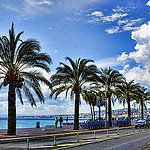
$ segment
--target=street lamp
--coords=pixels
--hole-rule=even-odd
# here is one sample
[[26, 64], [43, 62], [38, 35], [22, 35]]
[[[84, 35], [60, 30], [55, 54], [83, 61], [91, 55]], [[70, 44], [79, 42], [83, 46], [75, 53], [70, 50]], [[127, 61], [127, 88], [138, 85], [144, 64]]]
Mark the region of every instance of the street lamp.
[[103, 75], [105, 79], [105, 128], [107, 128], [107, 86], [108, 76], [110, 75], [105, 74]]
[[107, 128], [107, 96], [106, 85], [106, 81], [105, 83], [105, 128]]

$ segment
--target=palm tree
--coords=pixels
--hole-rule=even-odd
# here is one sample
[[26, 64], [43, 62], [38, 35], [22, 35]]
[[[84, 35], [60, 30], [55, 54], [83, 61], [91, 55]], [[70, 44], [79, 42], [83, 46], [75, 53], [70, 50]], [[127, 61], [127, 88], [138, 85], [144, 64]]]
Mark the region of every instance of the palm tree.
[[92, 120], [93, 120], [93, 112], [92, 103], [92, 99], [90, 97], [90, 93], [88, 92], [84, 92], [86, 93], [82, 94], [83, 99], [84, 99], [87, 105], [88, 103], [90, 107]]
[[90, 87], [91, 91], [96, 94], [98, 101], [99, 99], [100, 105], [99, 107], [98, 105], [99, 111], [99, 121], [101, 118], [101, 113], [100, 115], [101, 110], [101, 106], [105, 106], [105, 102], [106, 98], [105, 95], [105, 91], [102, 90], [102, 86], [100, 82], [100, 84], [98, 83], [93, 82], [91, 85], [94, 85]]
[[38, 97], [41, 102], [44, 102], [44, 97], [41, 91], [41, 88], [39, 82], [40, 81], [44, 83], [49, 86], [50, 86], [50, 82], [43, 76], [41, 72], [36, 70], [36, 67], [41, 68], [47, 71], [48, 72], [50, 71], [48, 66], [51, 62], [51, 58], [47, 55], [43, 53], [40, 52], [41, 48], [38, 41], [34, 39], [28, 39], [24, 41], [20, 40], [20, 36], [24, 33], [20, 32], [17, 36], [15, 36], [14, 31], [14, 25], [12, 22], [12, 26], [9, 32], [9, 38], [5, 37], [7, 36], [2, 36], [0, 39], [0, 69], [1, 67], [0, 74], [0, 79], [4, 79], [2, 83], [0, 84], [0, 88], [3, 86], [7, 86], [8, 84], [8, 127], [7, 134], [10, 135], [15, 135], [16, 133], [16, 92], [22, 104], [23, 104], [22, 91], [21, 93], [22, 89], [25, 95], [29, 100], [32, 106], [36, 104], [35, 100], [30, 89], [32, 88], [35, 93]]
[[134, 80], [133, 80], [129, 82], [128, 83], [124, 77], [123, 83], [116, 86], [115, 93], [121, 103], [122, 101], [124, 106], [127, 101], [128, 109], [128, 117], [130, 120], [131, 116], [131, 108], [130, 104], [131, 100], [135, 100], [137, 96], [137, 91], [140, 87], [141, 86], [137, 83], [134, 83]]
[[147, 88], [143, 87], [139, 87], [141, 88], [137, 89], [137, 92], [136, 103], [140, 103], [141, 107], [141, 119], [144, 119], [144, 106], [146, 110], [147, 109], [146, 106], [145, 102], [150, 100], [150, 97], [149, 92], [146, 92]]
[[72, 92], [70, 93], [72, 100], [75, 95], [75, 100], [74, 125], [74, 130], [78, 130], [79, 128], [79, 109], [80, 99], [80, 95], [83, 91], [83, 89], [82, 89], [85, 83], [90, 82], [92, 79], [93, 81], [93, 76], [97, 70], [96, 66], [91, 64], [92, 65], [87, 65], [87, 63], [92, 62], [94, 60], [84, 59], [81, 60], [80, 58], [74, 62], [70, 57], [66, 57], [66, 60], [68, 60], [70, 64], [70, 66], [67, 65], [61, 62], [59, 64], [63, 66], [57, 67], [57, 72], [53, 75], [51, 77], [51, 83], [53, 88], [50, 97], [52, 97], [55, 93], [55, 99], [57, 98], [59, 94], [65, 91], [66, 91], [66, 98], [68, 94], [69, 89]]
[[95, 109], [94, 109], [97, 103], [97, 96], [94, 92], [90, 91], [86, 91], [88, 92], [85, 92], [85, 94], [82, 94], [82, 96], [86, 103], [88, 103], [90, 106], [92, 119], [93, 121], [93, 117], [95, 121]]
[[101, 83], [105, 88], [106, 96], [108, 100], [108, 113], [109, 127], [112, 127], [112, 109], [111, 111], [112, 107], [111, 106], [112, 96], [114, 92], [113, 90], [116, 85], [122, 82], [122, 74], [121, 74], [117, 71], [110, 68], [110, 66], [107, 70], [107, 68], [103, 69], [101, 68], [99, 72], [99, 75], [97, 75], [96, 80], [98, 84]]

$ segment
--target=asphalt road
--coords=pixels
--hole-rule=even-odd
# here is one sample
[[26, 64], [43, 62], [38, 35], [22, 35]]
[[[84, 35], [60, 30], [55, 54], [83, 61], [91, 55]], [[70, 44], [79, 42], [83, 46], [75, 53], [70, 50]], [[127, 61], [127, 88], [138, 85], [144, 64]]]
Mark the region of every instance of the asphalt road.
[[140, 132], [129, 136], [121, 137], [117, 139], [114, 139], [101, 142], [94, 143], [86, 145], [79, 146], [79, 147], [70, 148], [68, 149], [75, 150], [150, 150], [150, 131], [146, 131], [148, 132]]

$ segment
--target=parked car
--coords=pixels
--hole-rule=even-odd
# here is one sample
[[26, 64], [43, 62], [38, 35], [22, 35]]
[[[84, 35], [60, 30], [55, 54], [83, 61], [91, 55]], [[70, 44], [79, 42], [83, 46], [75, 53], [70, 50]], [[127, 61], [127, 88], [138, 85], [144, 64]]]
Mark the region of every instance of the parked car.
[[150, 120], [142, 119], [140, 120], [138, 120], [135, 124], [135, 128], [139, 128], [137, 127], [142, 128], [142, 127], [149, 128], [150, 126]]

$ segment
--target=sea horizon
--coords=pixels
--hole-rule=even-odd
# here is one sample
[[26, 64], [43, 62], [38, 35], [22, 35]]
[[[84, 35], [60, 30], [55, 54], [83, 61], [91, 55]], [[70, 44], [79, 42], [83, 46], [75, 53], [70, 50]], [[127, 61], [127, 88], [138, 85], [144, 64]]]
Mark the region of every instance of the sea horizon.
[[[45, 127], [47, 125], [55, 125], [55, 118], [16, 118], [16, 128], [36, 128], [36, 125], [38, 121], [40, 125], [40, 127]], [[0, 129], [7, 129], [8, 119], [7, 117], [3, 118], [0, 117]], [[79, 122], [84, 122], [88, 120], [89, 119], [91, 118], [79, 118]], [[74, 118], [68, 118], [68, 123], [72, 123], [74, 122]], [[63, 123], [66, 123], [66, 118], [63, 118]], [[58, 127], [60, 126], [58, 121]]]

